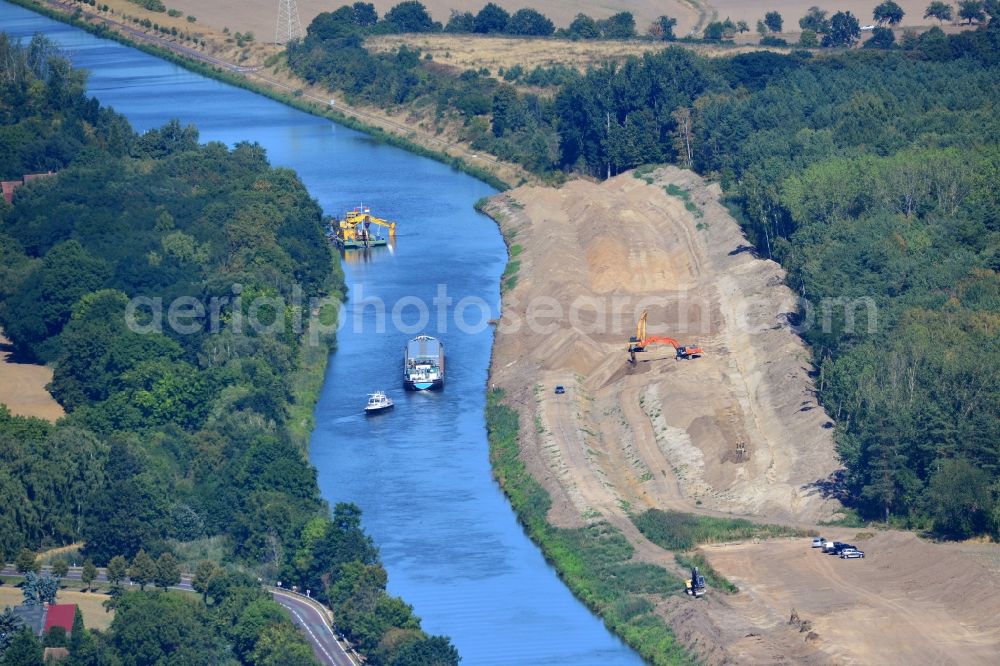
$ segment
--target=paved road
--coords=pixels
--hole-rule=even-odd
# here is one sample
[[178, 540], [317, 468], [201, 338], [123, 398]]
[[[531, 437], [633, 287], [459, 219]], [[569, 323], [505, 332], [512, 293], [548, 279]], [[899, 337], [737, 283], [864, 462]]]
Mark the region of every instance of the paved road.
[[318, 604], [299, 595], [270, 588], [274, 600], [287, 609], [294, 622], [308, 639], [319, 662], [328, 666], [356, 666], [357, 662], [348, 654], [336, 638], [325, 615]]
[[[325, 666], [356, 666], [361, 660], [352, 658], [338, 640], [331, 627], [329, 611], [317, 602], [297, 594], [273, 588], [268, 588], [276, 602], [288, 610], [291, 620], [300, 630], [311, 646], [318, 661]], [[181, 582], [170, 589], [188, 592], [194, 592], [189, 574], [182, 574]], [[0, 567], [0, 576], [22, 577], [12, 565]], [[71, 567], [64, 580], [81, 580], [81, 567]], [[106, 569], [99, 569], [95, 582], [107, 582]], [[45, 566], [42, 571], [46, 571], [50, 568]]]

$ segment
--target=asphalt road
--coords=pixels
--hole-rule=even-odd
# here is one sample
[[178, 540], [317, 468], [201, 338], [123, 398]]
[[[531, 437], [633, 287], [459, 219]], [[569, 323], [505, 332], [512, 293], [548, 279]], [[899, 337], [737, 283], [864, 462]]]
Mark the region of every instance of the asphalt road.
[[[292, 621], [308, 641], [318, 661], [325, 666], [356, 666], [359, 662], [352, 658], [338, 640], [326, 616], [317, 602], [291, 592], [268, 588], [276, 602], [287, 610]], [[194, 593], [190, 575], [184, 574], [179, 584], [170, 589]], [[0, 576], [23, 577], [13, 566], [8, 565], [0, 568]], [[63, 579], [80, 581], [81, 567], [72, 567]], [[99, 568], [95, 582], [107, 582], [106, 571]], [[43, 566], [43, 571], [49, 568]]]
[[276, 602], [288, 610], [292, 620], [308, 640], [318, 661], [326, 666], [356, 666], [356, 663], [337, 640], [325, 616], [313, 602], [294, 594], [271, 588], [271, 593]]

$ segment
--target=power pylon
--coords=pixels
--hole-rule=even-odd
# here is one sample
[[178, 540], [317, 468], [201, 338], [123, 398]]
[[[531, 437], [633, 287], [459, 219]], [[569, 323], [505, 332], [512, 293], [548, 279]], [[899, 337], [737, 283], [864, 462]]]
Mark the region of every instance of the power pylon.
[[299, 17], [296, 0], [278, 0], [278, 14], [276, 27], [275, 40], [276, 44], [286, 44], [295, 39], [303, 39], [303, 33]]

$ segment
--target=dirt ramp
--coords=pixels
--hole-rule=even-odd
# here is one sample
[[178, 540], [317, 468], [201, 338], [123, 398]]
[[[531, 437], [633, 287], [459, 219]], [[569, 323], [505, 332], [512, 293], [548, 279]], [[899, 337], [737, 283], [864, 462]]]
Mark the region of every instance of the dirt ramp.
[[[832, 516], [840, 507], [812, 489], [837, 469], [829, 420], [814, 398], [807, 349], [785, 322], [796, 303], [777, 264], [755, 257], [734, 220], [718, 202], [719, 191], [691, 173], [665, 167], [638, 179], [629, 173], [599, 184], [577, 179], [559, 188], [523, 187], [493, 198], [488, 208], [506, 232], [519, 264], [516, 286], [505, 295], [503, 315], [497, 337], [493, 379], [529, 409], [522, 413], [527, 431], [536, 432], [537, 468], [551, 493], [563, 497], [561, 522], [571, 524], [596, 511], [621, 511], [620, 506], [693, 507], [808, 522]], [[651, 345], [631, 366], [625, 349], [641, 312], [648, 311], [649, 333], [704, 347], [705, 355], [697, 360], [676, 360], [672, 345]], [[553, 383], [563, 384], [575, 392], [572, 400], [552, 394]]]

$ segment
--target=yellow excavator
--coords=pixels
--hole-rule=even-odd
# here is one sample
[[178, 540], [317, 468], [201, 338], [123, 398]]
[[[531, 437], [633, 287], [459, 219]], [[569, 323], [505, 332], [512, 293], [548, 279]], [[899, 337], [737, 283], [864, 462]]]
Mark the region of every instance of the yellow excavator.
[[689, 345], [682, 345], [675, 339], [664, 336], [647, 336], [646, 332], [648, 312], [644, 310], [637, 325], [636, 336], [630, 337], [627, 349], [630, 355], [630, 363], [636, 364], [636, 352], [643, 352], [647, 346], [654, 344], [668, 344], [674, 347], [676, 360], [682, 360], [698, 358], [704, 353], [701, 347]]
[[[359, 207], [350, 211], [340, 220], [332, 220], [329, 234], [332, 240], [342, 249], [358, 249], [388, 245], [389, 241], [395, 238], [396, 223], [371, 215], [370, 209]], [[374, 226], [388, 229], [387, 236], [382, 236], [371, 228]]]
[[697, 567], [692, 567], [691, 571], [690, 578], [685, 581], [685, 590], [688, 595], [696, 598], [704, 595], [707, 591], [707, 586], [703, 575], [701, 575]]

